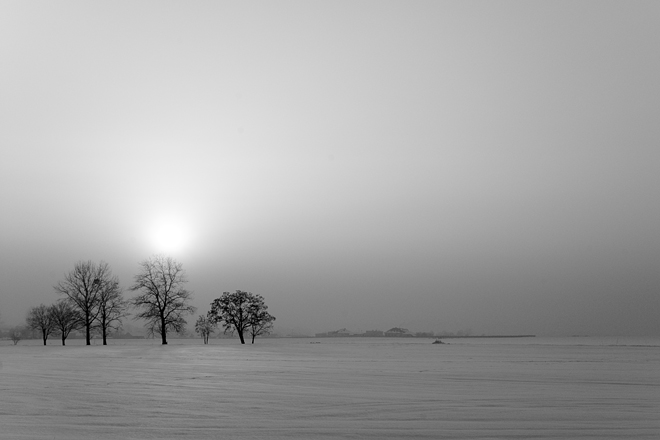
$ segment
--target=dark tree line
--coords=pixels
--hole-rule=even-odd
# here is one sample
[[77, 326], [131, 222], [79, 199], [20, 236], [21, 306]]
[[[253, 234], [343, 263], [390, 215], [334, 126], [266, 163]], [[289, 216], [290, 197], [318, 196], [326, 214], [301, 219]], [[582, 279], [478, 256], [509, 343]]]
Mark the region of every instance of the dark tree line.
[[[63, 346], [71, 332], [85, 329], [86, 345], [90, 345], [93, 333], [101, 333], [103, 345], [107, 345], [107, 337], [114, 331], [118, 331], [131, 306], [138, 311], [133, 319], [143, 319], [150, 336], [160, 335], [162, 344], [167, 344], [167, 336], [169, 332], [184, 333], [186, 323], [185, 316], [195, 312], [196, 308], [191, 305], [192, 293], [185, 288], [187, 280], [182, 264], [170, 257], [155, 255], [139, 263], [140, 269], [129, 290], [138, 292], [137, 296], [129, 300], [125, 300], [117, 277], [113, 275], [108, 263], [78, 262], [53, 289], [63, 297], [50, 307], [42, 304], [29, 310], [26, 320], [28, 328], [39, 332], [45, 346], [50, 335], [60, 334]], [[262, 296], [239, 290], [233, 293], [225, 292], [211, 304], [211, 309], [206, 316], [200, 315], [195, 325], [195, 331], [201, 335], [206, 345], [216, 326], [222, 324], [225, 333], [238, 334], [241, 343], [245, 345], [245, 334], [251, 336], [252, 344], [257, 336], [270, 333], [275, 319], [268, 311]]]

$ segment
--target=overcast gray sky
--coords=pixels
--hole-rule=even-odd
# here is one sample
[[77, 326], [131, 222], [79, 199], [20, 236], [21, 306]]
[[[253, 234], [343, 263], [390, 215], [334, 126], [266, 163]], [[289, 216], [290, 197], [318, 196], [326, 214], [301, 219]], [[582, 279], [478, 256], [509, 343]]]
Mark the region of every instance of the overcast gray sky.
[[58, 299], [52, 287], [79, 260], [106, 261], [127, 288], [142, 259], [161, 251], [184, 263], [200, 314], [224, 291], [246, 290], [263, 295], [280, 328], [314, 332], [346, 327], [354, 331], [404, 326], [416, 331], [470, 330], [474, 333], [660, 335], [660, 2], [622, 1], [378, 1], [222, 1], [0, 2], [0, 312], [3, 324], [22, 324], [28, 307]]

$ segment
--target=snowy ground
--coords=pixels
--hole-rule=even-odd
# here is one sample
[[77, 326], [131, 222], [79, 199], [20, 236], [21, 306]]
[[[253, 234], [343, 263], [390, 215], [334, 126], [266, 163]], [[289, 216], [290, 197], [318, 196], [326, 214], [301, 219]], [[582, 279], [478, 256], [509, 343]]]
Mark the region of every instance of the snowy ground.
[[111, 346], [54, 345], [39, 346], [36, 341], [21, 341], [16, 347], [6, 340], [0, 343], [0, 439], [328, 439], [351, 438], [394, 439], [413, 438], [446, 439], [660, 439], [660, 340], [599, 340], [594, 338], [505, 340], [447, 340], [450, 345], [433, 345], [429, 339], [346, 338], [342, 339], [259, 339], [255, 345], [240, 346], [235, 340], [213, 340], [211, 345], [203, 346], [200, 340], [172, 340], [169, 346], [159, 346], [156, 341], [113, 341]]

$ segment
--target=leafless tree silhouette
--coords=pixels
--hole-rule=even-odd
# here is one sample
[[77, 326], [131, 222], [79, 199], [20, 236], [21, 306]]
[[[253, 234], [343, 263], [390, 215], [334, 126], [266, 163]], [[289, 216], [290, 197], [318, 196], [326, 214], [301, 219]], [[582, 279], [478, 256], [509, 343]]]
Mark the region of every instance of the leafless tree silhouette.
[[53, 323], [54, 328], [60, 335], [63, 347], [65, 345], [65, 341], [71, 332], [84, 327], [84, 317], [79, 310], [68, 301], [63, 299], [50, 306], [50, 313]]
[[129, 303], [123, 298], [123, 291], [119, 286], [118, 279], [114, 278], [105, 282], [100, 291], [98, 299], [98, 303], [99, 311], [97, 319], [98, 323], [97, 325], [101, 332], [103, 345], [107, 345], [107, 335], [113, 330], [118, 331], [121, 327], [121, 321], [127, 314]]
[[99, 263], [98, 265], [90, 261], [85, 262], [79, 261], [75, 266], [73, 270], [66, 274], [64, 280], [60, 282], [53, 288], [59, 293], [65, 296], [81, 313], [84, 319], [84, 326], [86, 333], [86, 345], [91, 345], [91, 333], [101, 310], [100, 306], [101, 296], [103, 291], [113, 285], [114, 282], [118, 283], [117, 278], [112, 275], [109, 265], [104, 262]]
[[22, 329], [19, 327], [13, 327], [9, 332], [9, 336], [12, 341], [14, 345], [17, 345], [18, 343], [22, 338]]
[[43, 344], [47, 345], [48, 336], [53, 332], [54, 326], [49, 307], [41, 303], [39, 306], [33, 307], [29, 310], [26, 318], [27, 326], [31, 329], [40, 331], [42, 336]]
[[189, 304], [193, 294], [184, 288], [187, 279], [181, 263], [177, 262], [173, 258], [160, 255], [156, 255], [140, 263], [140, 273], [135, 276], [135, 282], [130, 290], [143, 292], [129, 302], [140, 311], [134, 319], [145, 319], [150, 335], [157, 333], [161, 335], [162, 344], [167, 344], [167, 331], [183, 332], [186, 322], [183, 315], [195, 313], [196, 308]]
[[197, 320], [195, 326], [195, 331], [203, 337], [204, 344], [208, 344], [209, 337], [214, 331], [217, 326], [213, 321], [202, 315], [200, 315]]

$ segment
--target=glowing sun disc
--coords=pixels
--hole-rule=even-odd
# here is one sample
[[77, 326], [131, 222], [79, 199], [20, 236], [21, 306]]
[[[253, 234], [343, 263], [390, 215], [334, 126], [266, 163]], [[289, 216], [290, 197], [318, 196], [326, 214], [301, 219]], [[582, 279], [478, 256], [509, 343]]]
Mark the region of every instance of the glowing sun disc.
[[176, 252], [181, 250], [189, 243], [189, 233], [183, 224], [179, 222], [171, 220], [167, 220], [158, 222], [151, 230], [150, 240], [155, 248], [160, 252]]

